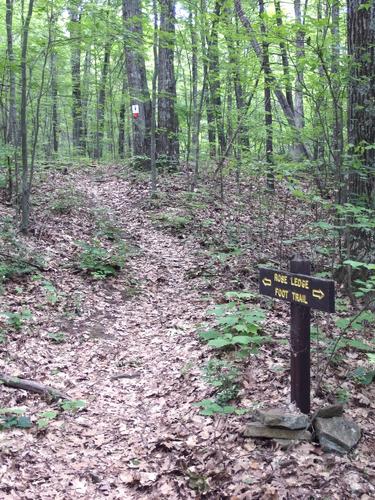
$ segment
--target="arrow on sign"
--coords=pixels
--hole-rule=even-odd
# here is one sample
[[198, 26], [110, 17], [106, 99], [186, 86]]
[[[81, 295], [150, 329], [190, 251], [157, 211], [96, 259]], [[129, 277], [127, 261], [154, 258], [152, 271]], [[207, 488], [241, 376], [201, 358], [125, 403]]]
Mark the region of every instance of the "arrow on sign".
[[323, 299], [325, 295], [323, 291], [320, 289], [313, 289], [312, 291], [312, 295], [313, 297], [319, 299], [317, 300], [321, 300]]
[[271, 286], [272, 284], [272, 283], [271, 279], [265, 278], [263, 278], [262, 283], [266, 286]]

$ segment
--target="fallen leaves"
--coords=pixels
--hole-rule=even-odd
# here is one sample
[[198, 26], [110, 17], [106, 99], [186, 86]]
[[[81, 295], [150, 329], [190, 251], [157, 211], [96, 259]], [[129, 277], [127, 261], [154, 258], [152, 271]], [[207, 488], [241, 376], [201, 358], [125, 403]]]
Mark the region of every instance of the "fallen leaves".
[[[0, 368], [67, 390], [73, 399], [88, 402], [79, 412], [63, 412], [42, 431], [13, 429], [0, 434], [0, 449], [3, 460], [0, 466], [1, 498], [135, 498], [199, 498], [206, 494], [214, 498], [306, 498], [312, 494], [330, 498], [373, 498], [375, 493], [371, 483], [374, 466], [371, 460], [375, 438], [372, 431], [374, 421], [372, 388], [359, 392], [356, 405], [349, 410], [364, 428], [366, 437], [352, 457], [337, 458], [326, 456], [311, 443], [302, 443], [286, 451], [257, 439], [244, 440], [240, 432], [248, 416], [202, 417], [191, 404], [210, 396], [201, 375], [201, 367], [210, 355], [209, 349], [200, 343], [195, 332], [198, 324], [206, 320], [206, 308], [222, 298], [222, 292], [232, 289], [255, 289], [256, 263], [259, 258], [275, 258], [273, 227], [280, 223], [276, 212], [259, 228], [254, 223], [254, 214], [262, 208], [252, 198], [245, 209], [233, 204], [210, 206], [208, 194], [204, 208], [191, 218], [197, 223], [178, 235], [154, 225], [144, 201], [148, 194], [144, 184], [120, 176], [117, 168], [103, 173], [103, 183], [94, 183], [92, 170], [72, 173], [71, 183], [77, 186], [86, 203], [84, 210], [74, 210], [67, 216], [44, 213], [45, 226], [33, 244], [48, 256], [49, 270], [40, 281], [23, 281], [21, 293], [13, 283], [6, 290], [7, 307], [15, 311], [27, 305], [33, 317], [21, 333], [13, 332], [3, 349]], [[128, 256], [124, 272], [106, 281], [95, 281], [74, 272], [70, 262], [77, 252], [76, 240], [89, 239], [95, 229], [92, 208], [104, 207], [139, 250]], [[242, 405], [251, 411], [263, 403], [277, 404], [288, 400], [289, 349], [288, 345], [263, 346], [258, 355], [247, 359], [240, 395]], [[34, 423], [43, 412], [56, 410], [36, 396], [0, 387], [2, 406], [23, 406]], [[287, 338], [287, 306], [275, 304], [264, 327], [278, 339]], [[172, 180], [165, 179], [166, 198], [162, 203], [182, 208], [184, 191], [175, 187], [184, 180], [174, 176]], [[230, 232], [244, 239], [242, 253], [212, 252], [209, 245], [224, 245]], [[301, 216], [297, 214], [287, 221], [286, 232], [294, 234], [304, 225]], [[52, 283], [57, 293], [53, 300], [48, 300], [42, 281]], [[49, 332], [64, 334], [64, 343], [52, 343]], [[136, 373], [137, 377], [124, 377], [111, 381], [111, 376]], [[66, 175], [54, 181], [65, 182]]]

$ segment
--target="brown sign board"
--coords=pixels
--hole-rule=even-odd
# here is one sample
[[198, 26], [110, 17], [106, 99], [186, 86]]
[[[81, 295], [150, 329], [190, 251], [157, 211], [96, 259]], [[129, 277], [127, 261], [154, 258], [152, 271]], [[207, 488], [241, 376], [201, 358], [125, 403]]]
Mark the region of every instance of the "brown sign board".
[[301, 274], [297, 274], [266, 268], [260, 268], [259, 283], [259, 290], [260, 294], [298, 304], [311, 308], [332, 313], [335, 312], [335, 289], [333, 280], [323, 279]]

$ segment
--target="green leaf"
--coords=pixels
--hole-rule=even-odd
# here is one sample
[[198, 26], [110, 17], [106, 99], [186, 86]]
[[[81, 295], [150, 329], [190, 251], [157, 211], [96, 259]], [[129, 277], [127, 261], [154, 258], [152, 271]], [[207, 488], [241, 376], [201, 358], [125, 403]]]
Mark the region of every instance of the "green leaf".
[[253, 339], [248, 336], [233, 336], [232, 341], [232, 343], [237, 343], [243, 345], [247, 345], [251, 343]]
[[349, 346], [362, 351], [369, 352], [373, 352], [374, 350], [374, 346], [372, 347], [369, 345], [365, 343], [360, 340], [356, 339], [351, 339], [346, 341]]
[[31, 428], [32, 426], [32, 424], [30, 418], [26, 416], [21, 416], [17, 418], [16, 428], [17, 427], [26, 429], [27, 428]]
[[228, 346], [233, 344], [232, 340], [232, 336], [229, 338], [221, 337], [216, 339], [210, 340], [207, 344], [213, 347], [220, 348]]
[[209, 340], [217, 338], [222, 335], [217, 331], [215, 330], [206, 330], [208, 331], [201, 332], [199, 333], [199, 337], [204, 340]]
[[51, 420], [55, 419], [58, 415], [58, 411], [50, 410], [52, 411], [47, 411], [40, 414], [40, 418], [37, 421], [37, 425], [39, 429], [43, 429], [47, 427]]
[[83, 400], [67, 400], [69, 401], [64, 401], [60, 403], [61, 408], [66, 411], [75, 411], [86, 407], [86, 402]]
[[19, 407], [21, 408], [15, 407], [7, 407], [3, 408], [0, 408], [0, 415], [7, 414], [21, 414], [21, 415], [25, 413], [26, 409], [26, 408]]

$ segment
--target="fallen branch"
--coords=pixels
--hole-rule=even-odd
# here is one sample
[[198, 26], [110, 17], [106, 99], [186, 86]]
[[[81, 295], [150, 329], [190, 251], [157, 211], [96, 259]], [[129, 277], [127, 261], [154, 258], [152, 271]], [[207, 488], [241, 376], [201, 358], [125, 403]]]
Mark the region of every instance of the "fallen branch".
[[8, 376], [4, 374], [0, 373], [0, 383], [6, 386], [11, 388], [20, 389], [46, 396], [53, 400], [66, 399], [70, 399], [67, 395], [54, 388], [45, 385], [31, 380]]

